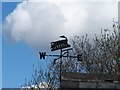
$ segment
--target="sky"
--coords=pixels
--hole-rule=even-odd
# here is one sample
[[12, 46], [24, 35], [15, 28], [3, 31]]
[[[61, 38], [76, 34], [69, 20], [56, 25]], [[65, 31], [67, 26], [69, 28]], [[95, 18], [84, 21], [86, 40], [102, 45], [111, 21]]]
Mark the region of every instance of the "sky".
[[3, 0], [2, 5], [2, 36], [0, 37], [0, 41], [2, 41], [2, 87], [5, 88], [17, 88], [24, 84], [24, 79], [26, 78], [30, 81], [33, 69], [33, 64], [35, 64], [39, 61], [41, 66], [45, 67], [48, 60], [48, 59], [44, 60], [40, 60], [38, 54], [39, 51], [45, 51], [52, 54], [55, 52], [50, 52], [50, 42], [57, 40], [58, 40], [60, 35], [66, 35], [70, 41], [74, 35], [79, 35], [79, 36], [83, 35], [87, 33], [88, 34], [90, 38], [94, 38], [94, 34], [99, 34], [101, 30], [101, 28], [105, 29], [107, 28], [111, 30], [113, 22], [113, 17], [117, 22], [118, 18], [118, 0], [100, 0], [102, 1], [96, 0], [64, 0], [34, 0], [30, 0], [18, 2], [14, 2], [11, 0], [11, 2], [7, 2], [7, 0]]
[[2, 5], [0, 0], [0, 90], [2, 87]]

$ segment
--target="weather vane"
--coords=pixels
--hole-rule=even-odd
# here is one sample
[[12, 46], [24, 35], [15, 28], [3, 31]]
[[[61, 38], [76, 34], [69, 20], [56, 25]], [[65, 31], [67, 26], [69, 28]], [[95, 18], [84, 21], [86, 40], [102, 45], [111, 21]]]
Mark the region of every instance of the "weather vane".
[[[68, 44], [68, 41], [67, 36], [66, 38], [63, 34], [62, 36], [59, 37], [64, 39], [60, 40], [52, 42], [51, 43], [51, 48], [50, 46], [51, 51], [61, 50], [60, 51], [60, 55], [46, 55], [46, 52], [39, 52], [40, 59], [45, 59], [45, 56], [50, 56], [59, 57], [55, 59], [54, 58], [53, 66], [55, 64], [56, 60], [60, 59], [60, 75], [59, 80], [60, 78], [60, 84], [61, 82], [61, 69], [62, 61], [62, 57], [66, 57], [69, 58], [67, 57], [73, 58], [77, 58], [78, 61], [82, 61], [82, 55], [81, 54], [77, 54], [77, 56], [70, 56], [69, 53], [70, 50], [74, 50], [72, 48], [68, 48], [71, 46]], [[67, 54], [66, 56], [64, 55]], [[68, 49], [65, 49], [66, 48]], [[60, 87], [61, 87], [61, 86], [60, 85]]]
[[60, 40], [55, 42], [51, 42], [51, 51], [53, 51], [61, 49], [70, 47], [69, 43], [68, 45], [68, 40], [64, 35], [59, 37], [64, 38], [64, 40]]

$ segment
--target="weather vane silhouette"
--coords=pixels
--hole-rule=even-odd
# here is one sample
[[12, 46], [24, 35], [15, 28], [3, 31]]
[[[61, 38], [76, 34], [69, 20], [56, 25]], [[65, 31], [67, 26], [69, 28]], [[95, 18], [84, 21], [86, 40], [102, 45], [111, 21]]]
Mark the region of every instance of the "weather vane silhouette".
[[[59, 79], [60, 79], [60, 83], [61, 83], [61, 73], [62, 73], [61, 66], [62, 65], [62, 57], [67, 57], [67, 58], [70, 57], [70, 58], [77, 58], [78, 61], [82, 61], [82, 55], [81, 54], [77, 54], [77, 56], [70, 56], [69, 53], [70, 50], [74, 50], [72, 48], [69, 48], [71, 46], [68, 44], [68, 40], [66, 36], [63, 35], [61, 36], [60, 36], [60, 38], [65, 38], [61, 40], [55, 41], [54, 42], [51, 42], [51, 47], [50, 47], [51, 51], [56, 51], [56, 50], [60, 50], [60, 55], [46, 55], [46, 52], [39, 52], [40, 59], [45, 59], [45, 56], [59, 57], [54, 59], [53, 66], [57, 60], [60, 59], [60, 76]], [[65, 54], [67, 54], [66, 56]], [[66, 49], [67, 48], [67, 49]], [[61, 85], [61, 84], [60, 85]], [[60, 87], [61, 87], [61, 86]]]

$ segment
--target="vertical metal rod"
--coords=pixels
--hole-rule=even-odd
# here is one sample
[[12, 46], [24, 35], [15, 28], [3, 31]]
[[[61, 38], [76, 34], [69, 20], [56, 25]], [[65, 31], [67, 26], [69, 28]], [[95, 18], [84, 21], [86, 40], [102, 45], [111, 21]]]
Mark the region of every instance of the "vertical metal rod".
[[61, 77], [62, 69], [61, 71], [62, 67], [62, 49], [60, 49], [60, 78], [59, 76], [60, 82], [60, 90], [61, 88]]

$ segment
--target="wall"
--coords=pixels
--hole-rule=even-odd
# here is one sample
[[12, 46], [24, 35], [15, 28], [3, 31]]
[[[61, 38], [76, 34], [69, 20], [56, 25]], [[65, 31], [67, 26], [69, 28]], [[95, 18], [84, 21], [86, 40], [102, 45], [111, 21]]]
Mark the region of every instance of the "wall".
[[92, 74], [87, 74], [73, 73], [62, 73], [61, 83], [61, 87], [64, 88], [85, 88], [89, 89], [87, 88], [97, 89], [95, 88], [100, 89], [120, 89], [120, 83], [119, 76], [115, 75], [110, 75], [100, 74], [98, 75], [94, 74], [96, 75]]

